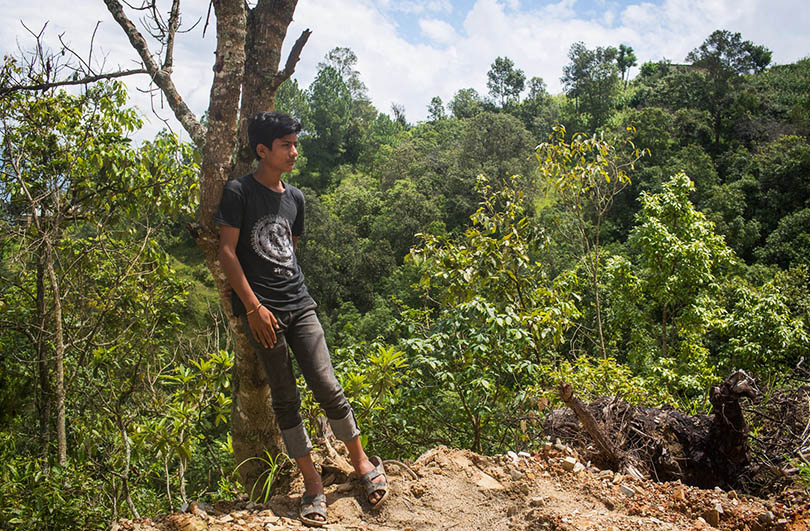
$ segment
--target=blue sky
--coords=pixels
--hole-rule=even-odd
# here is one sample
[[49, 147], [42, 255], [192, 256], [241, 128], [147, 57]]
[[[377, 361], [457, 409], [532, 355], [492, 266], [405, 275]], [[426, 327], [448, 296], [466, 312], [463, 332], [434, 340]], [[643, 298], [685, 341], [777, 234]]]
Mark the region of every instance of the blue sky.
[[[560, 79], [571, 43], [582, 41], [589, 47], [625, 44], [632, 46], [640, 62], [667, 58], [679, 63], [716, 28], [740, 32], [744, 38], [772, 49], [775, 63], [788, 63], [810, 55], [810, 9], [803, 0], [568, 0], [551, 1], [523, 0], [300, 0], [285, 45], [285, 51], [305, 27], [314, 31], [303, 53], [295, 76], [304, 87], [311, 82], [324, 55], [335, 46], [349, 46], [358, 56], [358, 69], [376, 108], [388, 113], [393, 102], [404, 106], [409, 121], [424, 120], [431, 97], [439, 95], [446, 104], [458, 89], [473, 87], [484, 96], [486, 92], [486, 73], [496, 57], [507, 56], [530, 77], [541, 76], [552, 93], [561, 92]], [[56, 46], [59, 34], [77, 50], [87, 51], [95, 23], [101, 22], [96, 39], [96, 60], [103, 60], [108, 69], [118, 66], [132, 68], [138, 58], [100, 0], [73, 0], [69, 3], [40, 0], [13, 2], [2, 0], [0, 46], [4, 54], [15, 53], [17, 46], [30, 47], [33, 41], [19, 22], [37, 31], [49, 20], [45, 40]], [[202, 115], [207, 105], [214, 45], [213, 30], [203, 38], [200, 26], [177, 40], [175, 79], [185, 100], [195, 112]], [[135, 89], [148, 87], [147, 79], [128, 80], [132, 101], [143, 109], [150, 123], [143, 135], [149, 136], [164, 125], [150, 112], [153, 106], [175, 131], [182, 132], [158, 97], [152, 100]], [[204, 16], [208, 1], [185, 0], [182, 5], [186, 24]], [[157, 0], [166, 12], [169, 8], [169, 0]]]

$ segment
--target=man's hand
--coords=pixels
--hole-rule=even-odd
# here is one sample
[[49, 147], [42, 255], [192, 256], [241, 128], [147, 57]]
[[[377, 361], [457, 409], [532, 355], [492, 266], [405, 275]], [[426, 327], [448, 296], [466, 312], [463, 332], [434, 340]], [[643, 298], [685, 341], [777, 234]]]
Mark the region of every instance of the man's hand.
[[266, 348], [271, 348], [275, 345], [277, 340], [276, 333], [278, 326], [277, 320], [271, 311], [262, 305], [259, 305], [256, 311], [252, 312], [247, 316], [249, 325], [254, 338], [258, 342]]

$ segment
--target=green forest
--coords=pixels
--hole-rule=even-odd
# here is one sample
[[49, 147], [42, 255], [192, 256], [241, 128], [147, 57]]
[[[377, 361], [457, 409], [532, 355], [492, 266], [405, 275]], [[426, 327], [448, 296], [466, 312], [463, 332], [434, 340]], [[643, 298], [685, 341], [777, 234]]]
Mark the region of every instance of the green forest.
[[[613, 396], [652, 407], [671, 406], [687, 413], [709, 413], [707, 390], [737, 368], [770, 386], [790, 386], [810, 344], [810, 59], [773, 66], [768, 47], [717, 29], [679, 63], [663, 60], [638, 64], [632, 47], [571, 45], [559, 95], [507, 57], [492, 58], [485, 94], [460, 86], [450, 101], [425, 101], [429, 119], [412, 124], [401, 106], [378, 110], [371, 102], [353, 50], [338, 46], [323, 58], [309, 87], [289, 78], [279, 86], [274, 109], [289, 113], [303, 123], [298, 164], [284, 179], [302, 189], [307, 200], [306, 235], [297, 252], [329, 342], [335, 368], [363, 428], [363, 441], [374, 453], [404, 460], [440, 444], [489, 454], [535, 449], [544, 442], [542, 402], [558, 403], [556, 385], [565, 379], [585, 398]], [[131, 139], [144, 125], [120, 80], [99, 81], [75, 91], [56, 86], [31, 90], [39, 75], [20, 57], [5, 56], [0, 72], [0, 459], [0, 529], [103, 529], [115, 518], [165, 513], [185, 501], [234, 499], [242, 493], [231, 431], [234, 341], [220, 295], [195, 238], [202, 153], [167, 130], [140, 145]], [[319, 407], [305, 394], [305, 423], [316, 430]], [[264, 463], [275, 472], [284, 456], [267, 454]]]

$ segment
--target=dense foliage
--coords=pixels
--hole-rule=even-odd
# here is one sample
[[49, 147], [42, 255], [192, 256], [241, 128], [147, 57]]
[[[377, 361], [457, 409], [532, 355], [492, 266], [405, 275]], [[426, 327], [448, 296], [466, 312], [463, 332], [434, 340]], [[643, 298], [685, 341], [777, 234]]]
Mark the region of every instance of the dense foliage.
[[[719, 30], [689, 54], [686, 64], [648, 62], [630, 79], [636, 57], [627, 45], [589, 50], [582, 42], [572, 45], [562, 79], [566, 92], [552, 97], [539, 77], [528, 78], [507, 56], [494, 59], [485, 94], [461, 87], [446, 107], [438, 96], [428, 102], [429, 120], [411, 125], [399, 106], [389, 116], [372, 106], [351, 49], [337, 48], [328, 54], [308, 88], [287, 80], [278, 93], [276, 107], [302, 120], [301, 157], [289, 179], [307, 195], [307, 232], [298, 253], [331, 345], [337, 372], [360, 419], [366, 443], [375, 452], [408, 458], [437, 443], [494, 453], [538, 444], [543, 408], [560, 379], [570, 380], [584, 395], [619, 394], [632, 401], [701, 410], [707, 387], [736, 367], [774, 381], [798, 364], [810, 341], [810, 59], [772, 67], [768, 49]], [[228, 432], [232, 356], [218, 297], [184, 224], [195, 209], [197, 153], [167, 132], [137, 147], [129, 138], [142, 125], [119, 83], [92, 85], [75, 94], [57, 90], [6, 93], [0, 100], [0, 293], [0, 456], [5, 464], [0, 481], [0, 528], [102, 528], [111, 517], [166, 510], [190, 498], [231, 497], [237, 493]], [[307, 397], [304, 416], [314, 429], [318, 408]], [[18, 67], [9, 57], [4, 72]]]

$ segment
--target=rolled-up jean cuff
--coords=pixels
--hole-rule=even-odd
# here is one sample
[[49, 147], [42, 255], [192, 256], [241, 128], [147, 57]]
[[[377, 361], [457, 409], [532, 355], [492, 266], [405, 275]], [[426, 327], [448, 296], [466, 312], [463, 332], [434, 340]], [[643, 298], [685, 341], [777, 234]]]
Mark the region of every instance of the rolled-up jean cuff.
[[304, 457], [310, 453], [312, 449], [312, 444], [302, 422], [291, 428], [281, 430], [282, 438], [289, 457], [293, 459]]
[[343, 442], [347, 442], [356, 438], [360, 433], [353, 411], [351, 409], [348, 414], [342, 419], [329, 419], [329, 423], [336, 438]]

